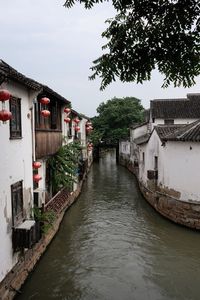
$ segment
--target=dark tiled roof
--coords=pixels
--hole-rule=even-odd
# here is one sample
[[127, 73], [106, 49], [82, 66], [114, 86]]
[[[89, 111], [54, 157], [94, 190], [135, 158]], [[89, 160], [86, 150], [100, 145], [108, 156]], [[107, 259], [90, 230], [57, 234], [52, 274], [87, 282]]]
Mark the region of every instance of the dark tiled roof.
[[164, 138], [165, 141], [169, 140], [174, 141], [185, 141], [196, 142], [200, 142], [200, 120], [198, 120], [194, 122], [184, 126], [178, 129], [172, 133], [168, 135], [167, 134]]
[[152, 118], [172, 119], [179, 118], [200, 118], [200, 94], [189, 94], [188, 93], [187, 98], [173, 99], [160, 99], [152, 100], [150, 105], [151, 107]]
[[44, 94], [47, 93], [53, 96], [58, 100], [62, 101], [63, 103], [68, 104], [71, 102], [65, 98], [53, 90], [47, 86], [46, 85], [42, 85], [43, 89], [43, 92]]
[[155, 126], [155, 129], [157, 133], [161, 140], [165, 139], [165, 137], [170, 135], [171, 134], [172, 134], [179, 129], [186, 126], [184, 125], [186, 124], [178, 124], [176, 125], [161, 125]]
[[3, 81], [7, 79], [11, 79], [20, 83], [34, 90], [41, 90], [42, 86], [41, 84], [25, 76], [17, 71], [2, 60], [0, 60], [0, 75], [1, 81]]
[[150, 134], [146, 134], [144, 135], [143, 135], [135, 139], [134, 138], [134, 142], [138, 145], [142, 145], [141, 144], [147, 143], [150, 137]]
[[53, 96], [58, 100], [62, 101], [63, 103], [68, 104], [71, 102], [47, 86], [40, 83], [32, 79], [27, 77], [24, 75], [20, 73], [5, 62], [2, 60], [0, 60], [0, 83], [4, 81], [4, 80], [11, 79], [11, 80], [16, 81], [32, 89], [37, 91], [41, 91], [41, 94], [45, 94], [44, 95], [48, 94]]
[[135, 129], [143, 126], [148, 124], [148, 122], [142, 122], [144, 123], [139, 123], [138, 125], [138, 123], [130, 125], [131, 130], [132, 129]]

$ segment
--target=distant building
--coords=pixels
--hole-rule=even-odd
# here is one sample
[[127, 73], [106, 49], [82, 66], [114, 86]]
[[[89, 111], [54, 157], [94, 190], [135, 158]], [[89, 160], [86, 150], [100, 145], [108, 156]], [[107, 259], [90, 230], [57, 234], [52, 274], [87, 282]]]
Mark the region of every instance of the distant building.
[[198, 181], [200, 145], [200, 94], [188, 94], [186, 99], [161, 99], [151, 101], [149, 113], [149, 120], [142, 124], [134, 125], [130, 127], [130, 158], [127, 166], [131, 171], [135, 173], [138, 179], [142, 193], [152, 206], [164, 216], [178, 223], [194, 228], [200, 229], [200, 219], [199, 215], [200, 207], [200, 191]]

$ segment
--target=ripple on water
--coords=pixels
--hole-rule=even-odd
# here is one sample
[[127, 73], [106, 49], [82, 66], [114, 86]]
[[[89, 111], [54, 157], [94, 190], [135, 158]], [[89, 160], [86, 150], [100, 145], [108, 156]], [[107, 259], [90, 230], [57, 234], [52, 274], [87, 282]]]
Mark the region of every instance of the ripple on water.
[[200, 289], [199, 285], [200, 271], [200, 243], [199, 234], [176, 225], [162, 218], [146, 203], [140, 194], [133, 175], [123, 168], [115, 164], [113, 155], [108, 154], [98, 164], [94, 164], [84, 185], [82, 193], [78, 200], [66, 214], [58, 234], [23, 289], [23, 293], [18, 299], [23, 300], [31, 299], [44, 300], [131, 300], [199, 300]]

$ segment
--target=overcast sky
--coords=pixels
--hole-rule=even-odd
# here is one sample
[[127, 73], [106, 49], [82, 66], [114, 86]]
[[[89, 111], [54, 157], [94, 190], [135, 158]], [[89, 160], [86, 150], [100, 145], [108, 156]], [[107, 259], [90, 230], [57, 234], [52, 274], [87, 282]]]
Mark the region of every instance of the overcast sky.
[[96, 114], [96, 109], [100, 103], [105, 101], [114, 97], [120, 97], [133, 96], [142, 100], [142, 103], [145, 108], [149, 107], [149, 100], [157, 98], [180, 98], [185, 97], [188, 92], [200, 92], [199, 86], [200, 82], [199, 77], [196, 85], [189, 89], [171, 87], [167, 89], [161, 89], [162, 77], [158, 72], [154, 72], [151, 81], [141, 85], [132, 83], [126, 84], [119, 82], [113, 83], [102, 92], [99, 89], [101, 80], [89, 81], [88, 77], [91, 73], [90, 68], [93, 60], [102, 54], [101, 47], [106, 41], [101, 38], [101, 33], [106, 27], [103, 21], [115, 15], [115, 11], [109, 3], [96, 6], [91, 10], [86, 10], [78, 4], [73, 9], [67, 9], [63, 7], [64, 0], [0, 0], [0, 6], [1, 12], [0, 23], [1, 33], [0, 58], [25, 75], [42, 83], [47, 85], [66, 98], [71, 101], [74, 109], [91, 117]]

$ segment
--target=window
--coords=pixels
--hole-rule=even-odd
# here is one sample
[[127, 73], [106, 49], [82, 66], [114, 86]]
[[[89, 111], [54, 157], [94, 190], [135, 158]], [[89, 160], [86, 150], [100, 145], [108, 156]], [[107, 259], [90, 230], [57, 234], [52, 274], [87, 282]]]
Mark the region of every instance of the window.
[[169, 125], [173, 125], [174, 123], [174, 119], [165, 119], [164, 122], [164, 124]]
[[22, 137], [21, 122], [21, 99], [20, 99], [13, 97], [12, 97], [10, 101], [10, 110], [12, 114], [12, 118], [10, 121], [10, 137], [11, 139], [20, 138]]
[[69, 136], [71, 139], [72, 135], [72, 119], [69, 124], [68, 134], [68, 138]]
[[146, 153], [142, 152], [142, 159], [143, 165], [145, 162], [145, 154]]
[[11, 190], [12, 208], [13, 226], [17, 226], [19, 224], [23, 221], [23, 196], [22, 181], [20, 181], [12, 185], [11, 186]]
[[158, 170], [158, 156], [154, 156], [154, 170]]
[[[35, 104], [35, 127], [36, 129], [53, 130], [61, 130], [61, 106], [58, 102], [53, 99], [50, 98], [50, 103], [47, 105], [42, 105], [39, 101], [39, 99]], [[50, 116], [46, 118], [41, 115], [41, 111], [43, 110], [49, 110], [51, 114], [50, 115]], [[38, 99], [42, 97], [40, 96], [39, 96]]]

